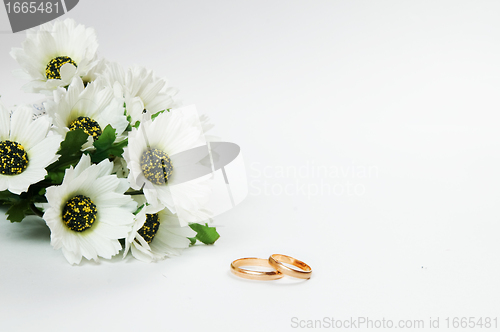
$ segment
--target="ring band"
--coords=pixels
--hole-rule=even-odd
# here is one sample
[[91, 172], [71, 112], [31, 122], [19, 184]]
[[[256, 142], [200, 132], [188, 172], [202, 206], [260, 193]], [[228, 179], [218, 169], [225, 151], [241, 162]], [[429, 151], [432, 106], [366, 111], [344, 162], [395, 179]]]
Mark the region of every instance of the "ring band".
[[265, 271], [258, 271], [239, 268], [242, 266], [257, 266], [264, 267], [273, 268], [270, 264], [268, 260], [260, 258], [242, 258], [236, 260], [231, 263], [231, 271], [236, 275], [243, 278], [254, 280], [274, 280], [282, 278], [284, 275], [280, 272], [276, 270], [267, 272]]
[[[312, 271], [311, 267], [305, 263], [292, 257], [280, 254], [274, 254], [269, 257], [269, 264], [278, 271], [289, 276], [304, 279], [308, 279], [311, 277]], [[284, 265], [283, 263], [290, 264], [300, 269], [301, 270], [297, 270]]]

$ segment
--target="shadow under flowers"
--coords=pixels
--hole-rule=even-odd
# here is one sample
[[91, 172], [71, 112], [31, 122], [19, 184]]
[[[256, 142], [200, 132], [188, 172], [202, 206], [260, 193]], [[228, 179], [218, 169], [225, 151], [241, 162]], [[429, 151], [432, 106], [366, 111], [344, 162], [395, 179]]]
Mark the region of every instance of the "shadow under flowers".
[[10, 223], [9, 221], [5, 221], [11, 224], [7, 226], [6, 235], [12, 239], [12, 240], [20, 242], [24, 241], [32, 243], [46, 243], [50, 242], [50, 230], [43, 219], [39, 217], [35, 216], [27, 216], [22, 222], [16, 223]]

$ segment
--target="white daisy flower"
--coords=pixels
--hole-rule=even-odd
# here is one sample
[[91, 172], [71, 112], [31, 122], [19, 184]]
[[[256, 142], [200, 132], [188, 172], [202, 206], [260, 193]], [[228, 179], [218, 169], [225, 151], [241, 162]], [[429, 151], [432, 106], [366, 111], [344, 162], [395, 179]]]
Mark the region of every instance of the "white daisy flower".
[[32, 120], [33, 114], [31, 108], [27, 107], [21, 107], [15, 110], [12, 114], [0, 103], [0, 191], [8, 190], [13, 193], [20, 194], [27, 191], [29, 186], [44, 179], [47, 174], [45, 167], [57, 160], [59, 156], [55, 154], [58, 150], [62, 139], [60, 135], [49, 135], [50, 123], [46, 117], [40, 117], [34, 121]]
[[126, 74], [124, 69], [119, 63], [110, 61], [106, 61], [105, 69], [102, 74], [102, 78], [106, 81], [107, 85], [112, 86], [117, 85], [117, 94], [122, 98], [124, 97], [123, 88], [125, 85], [125, 76]]
[[48, 113], [52, 118], [55, 126], [54, 130], [64, 136], [69, 130], [81, 129], [94, 140], [98, 139], [107, 125], [111, 125], [116, 131], [117, 135], [121, 135], [128, 126], [128, 122], [124, 114], [123, 104], [120, 100], [115, 98], [112, 89], [104, 86], [103, 81], [99, 79], [91, 83], [85, 88], [81, 78], [75, 77], [69, 86], [67, 91], [60, 89], [54, 92], [54, 102], [47, 102], [46, 107]]
[[144, 110], [149, 111], [152, 115], [162, 110], [170, 109], [178, 106], [178, 102], [175, 97], [179, 93], [177, 89], [168, 86], [168, 82], [165, 79], [156, 77], [152, 71], [140, 66], [135, 66], [130, 68], [125, 72], [121, 66], [115, 63], [109, 65], [108, 70], [105, 75], [108, 77], [108, 82], [111, 84], [118, 82], [121, 89], [120, 93], [125, 99], [127, 115], [130, 115], [133, 125], [136, 121], [140, 121]]
[[200, 222], [204, 220], [196, 220], [195, 215], [208, 202], [211, 189], [205, 182], [206, 178], [202, 178], [184, 183], [172, 185], [168, 185], [168, 180], [175, 172], [176, 166], [169, 157], [177, 153], [202, 145], [203, 140], [201, 130], [193, 124], [180, 113], [174, 110], [160, 114], [154, 121], [147, 121], [143, 119], [138, 129], [134, 128], [129, 133], [128, 145], [124, 150], [124, 157], [130, 171], [128, 179], [132, 188], [137, 190], [142, 189], [148, 202], [153, 205], [160, 204], [167, 207], [172, 213], [178, 213], [185, 226], [189, 222]]
[[61, 185], [47, 188], [46, 195], [49, 207], [43, 217], [51, 231], [51, 245], [56, 249], [62, 249], [65, 258], [72, 264], [79, 264], [82, 258], [97, 260], [101, 257], [108, 259], [117, 254], [122, 247], [117, 239], [126, 238], [134, 225], [134, 214], [137, 204], [129, 196], [123, 194], [128, 188], [127, 180], [117, 178], [116, 175], [111, 175], [113, 164], [107, 159], [96, 165], [92, 165], [88, 155], [83, 155], [77, 166], [67, 169]]
[[81, 77], [86, 75], [96, 62], [97, 39], [93, 28], [86, 28], [82, 25], [77, 25], [73, 19], [67, 19], [63, 21], [52, 22], [41, 25], [38, 31], [32, 29], [27, 32], [27, 37], [21, 48], [13, 48], [10, 54], [30, 77], [33, 80], [24, 87], [27, 92], [49, 92], [59, 87], [67, 86], [75, 76]]
[[[126, 239], [123, 257], [125, 258], [130, 250], [135, 258], [142, 261], [149, 262], [160, 260], [167, 257], [179, 255], [183, 249], [188, 248], [190, 243], [189, 237], [195, 237], [196, 233], [188, 226], [181, 227], [177, 216], [162, 206], [157, 206], [149, 205], [142, 208], [140, 212], [136, 215], [135, 223], [132, 230]], [[145, 198], [142, 203], [145, 203]]]
[[[104, 75], [105, 71], [106, 72], [109, 65], [109, 61], [105, 59], [100, 59], [96, 61], [95, 66], [86, 73], [82, 78], [83, 81], [85, 86], [89, 83], [94, 81], [98, 78]], [[112, 87], [112, 83], [110, 86]]]

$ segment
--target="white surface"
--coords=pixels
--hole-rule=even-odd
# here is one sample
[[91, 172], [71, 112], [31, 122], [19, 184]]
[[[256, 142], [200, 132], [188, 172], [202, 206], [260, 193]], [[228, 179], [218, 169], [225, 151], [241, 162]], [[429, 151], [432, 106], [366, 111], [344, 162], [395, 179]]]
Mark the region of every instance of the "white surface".
[[[111, 1], [83, 0], [67, 15], [97, 30], [101, 56], [126, 64], [145, 64], [180, 88], [185, 104], [195, 103], [199, 111], [208, 114], [216, 125], [214, 133], [241, 146], [249, 176], [250, 196], [239, 206], [216, 219], [222, 237], [214, 247], [198, 246], [185, 251], [184, 255], [154, 264], [119, 259], [70, 267], [61, 253], [50, 248], [48, 231], [33, 220], [13, 225], [0, 219], [0, 330], [79, 331], [105, 330], [220, 331], [289, 331], [292, 317], [304, 320], [331, 317], [342, 319], [364, 316], [370, 319], [423, 320], [428, 331], [430, 317], [440, 317], [440, 331], [445, 330], [445, 317], [500, 317], [499, 208], [500, 165], [499, 142], [500, 36], [499, 1]], [[244, 256], [266, 257], [274, 252], [288, 254], [308, 262], [315, 271], [310, 281], [251, 282], [233, 277], [229, 272], [230, 261]], [[17, 64], [7, 55], [11, 47], [20, 45], [25, 35], [0, 34], [0, 93], [6, 105], [37, 100], [39, 96], [20, 93], [23, 82], [10, 74]]]

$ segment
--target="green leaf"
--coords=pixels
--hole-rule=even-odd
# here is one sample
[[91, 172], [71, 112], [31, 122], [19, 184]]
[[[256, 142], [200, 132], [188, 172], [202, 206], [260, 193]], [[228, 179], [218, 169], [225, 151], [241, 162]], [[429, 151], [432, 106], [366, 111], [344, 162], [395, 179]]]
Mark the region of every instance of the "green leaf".
[[8, 209], [7, 214], [7, 219], [11, 221], [12, 222], [20, 222], [23, 220], [27, 213], [26, 213], [29, 209], [29, 200], [23, 199], [15, 203]]
[[[127, 132], [132, 130], [132, 124], [131, 126], [132, 119], [130, 115], [127, 115], [127, 112], [125, 108], [124, 115], [126, 116], [128, 123], [127, 128], [124, 130], [127, 131]], [[125, 107], [125, 102], [124, 104], [124, 109]]]
[[88, 136], [82, 129], [75, 129], [67, 132], [66, 136], [63, 142], [62, 141], [58, 153], [62, 156], [79, 154], [81, 152], [81, 148], [84, 143], [87, 142]]
[[110, 149], [110, 154], [113, 156], [117, 156], [122, 157], [124, 150], [124, 149], [128, 144], [128, 138], [127, 138], [122, 141], [117, 143], [114, 143], [112, 149]]
[[143, 204], [139, 206], [133, 214], [136, 215], [145, 207], [145, 204]]
[[217, 232], [215, 227], [211, 227], [207, 225], [209, 224], [203, 225], [194, 223], [189, 225], [191, 229], [192, 229], [197, 233], [196, 238], [196, 239], [205, 244], [213, 244], [218, 240], [220, 236]]
[[127, 139], [120, 142], [116, 143], [115, 142], [117, 136], [116, 131], [111, 125], [107, 125], [97, 140], [95, 140], [93, 144], [96, 150], [91, 155], [91, 159], [93, 163], [98, 163], [107, 158], [115, 156], [122, 156], [123, 152], [123, 148], [127, 146], [128, 142]]
[[0, 192], [0, 202], [2, 202], [4, 204], [12, 204], [17, 202], [20, 200], [20, 196], [12, 193], [10, 191], [6, 190]]
[[194, 245], [196, 242], [197, 241], [196, 237], [191, 238], [189, 237], [186, 238], [190, 240], [190, 246]]
[[59, 169], [61, 170], [49, 171], [46, 177], [45, 178], [49, 180], [53, 183], [62, 183], [65, 173], [64, 169]]
[[104, 148], [112, 145], [116, 138], [116, 131], [112, 126], [108, 124], [102, 132], [98, 139], [94, 141], [94, 147], [98, 148]]
[[153, 120], [161, 114], [164, 113], [165, 110], [162, 110], [156, 113], [151, 116], [151, 120]]
[[88, 135], [84, 131], [80, 129], [76, 129], [68, 132], [63, 142], [61, 142], [60, 148], [57, 154], [61, 155], [57, 161], [47, 167], [47, 171], [49, 172], [48, 178], [51, 178], [55, 175], [50, 175], [50, 172], [62, 168], [63, 171], [71, 165], [75, 165], [80, 160], [82, 153], [81, 148], [84, 143], [88, 141]]
[[165, 112], [165, 111], [170, 112], [170, 109], [165, 109], [167, 110], [163, 110], [159, 111], [151, 116], [151, 120], [153, 120], [161, 114]]

